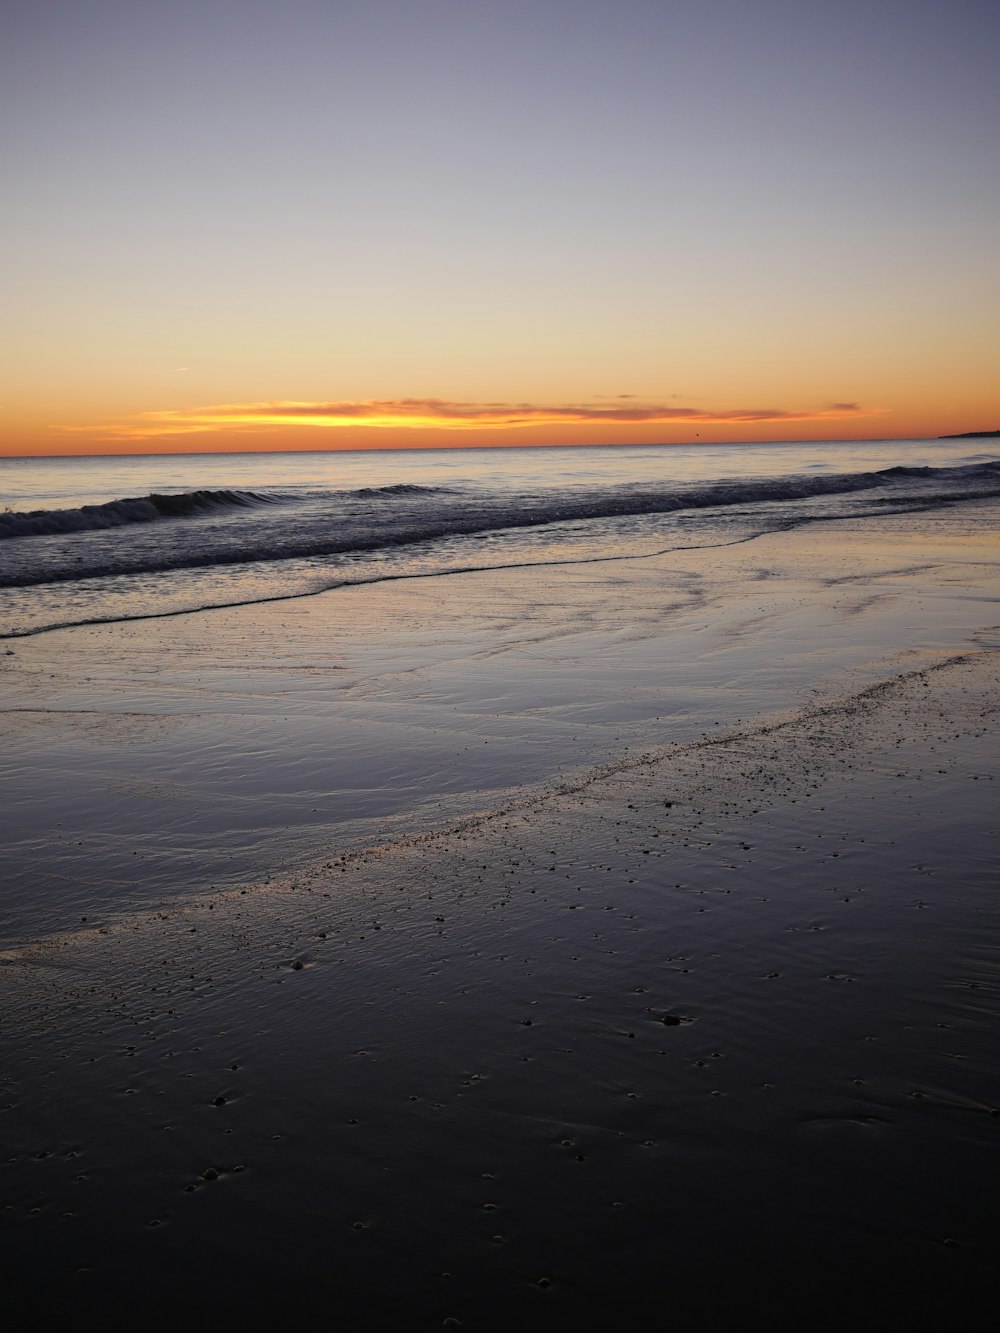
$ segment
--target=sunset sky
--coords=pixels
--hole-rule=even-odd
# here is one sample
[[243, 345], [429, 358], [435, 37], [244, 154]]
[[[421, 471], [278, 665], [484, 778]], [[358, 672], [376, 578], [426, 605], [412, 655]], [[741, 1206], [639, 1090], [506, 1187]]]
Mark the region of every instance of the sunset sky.
[[1000, 8], [995, 0], [841, 0], [816, 6], [784, 0], [36, 0], [7, 0], [2, 28], [3, 300], [0, 452], [7, 454], [787, 439], [926, 435], [1000, 426]]

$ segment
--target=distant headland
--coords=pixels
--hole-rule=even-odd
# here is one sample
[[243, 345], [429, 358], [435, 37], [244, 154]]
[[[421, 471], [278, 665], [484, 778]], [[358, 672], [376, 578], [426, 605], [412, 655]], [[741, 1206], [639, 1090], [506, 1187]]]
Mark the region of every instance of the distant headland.
[[955, 439], [990, 438], [995, 438], [1000, 437], [1000, 429], [992, 430], [970, 431], [952, 435], [944, 435], [937, 438], [944, 440]]

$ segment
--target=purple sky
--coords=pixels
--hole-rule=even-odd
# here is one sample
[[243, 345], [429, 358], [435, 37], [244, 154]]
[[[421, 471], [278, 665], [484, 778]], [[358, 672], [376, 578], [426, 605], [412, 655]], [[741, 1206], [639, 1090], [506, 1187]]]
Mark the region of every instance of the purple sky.
[[8, 430], [37, 447], [49, 425], [108, 423], [142, 413], [230, 403], [393, 400], [412, 397], [475, 402], [585, 403], [618, 392], [718, 413], [768, 404], [817, 414], [839, 400], [871, 407], [870, 433], [891, 433], [916, 412], [933, 426], [995, 405], [1000, 209], [1000, 4], [847, 2], [813, 7], [776, 0], [685, 3], [435, 0], [344, 2], [15, 0], [4, 7], [2, 62], [8, 325], [2, 335], [14, 392], [4, 394]]

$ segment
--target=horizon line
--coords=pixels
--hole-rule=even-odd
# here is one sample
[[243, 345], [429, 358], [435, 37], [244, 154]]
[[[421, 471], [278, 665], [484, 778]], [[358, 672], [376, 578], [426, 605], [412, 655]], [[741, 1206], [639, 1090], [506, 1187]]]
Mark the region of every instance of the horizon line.
[[0, 460], [32, 461], [39, 460], [105, 458], [170, 458], [251, 455], [447, 452], [478, 451], [510, 451], [538, 449], [664, 449], [680, 448], [759, 447], [798, 445], [878, 443], [882, 442], [917, 443], [940, 440], [984, 437], [992, 433], [973, 431], [946, 435], [898, 435], [847, 437], [841, 436], [763, 440], [742, 439], [635, 442], [575, 442], [454, 444], [415, 444], [391, 446], [376, 445], [349, 447], [207, 449], [199, 450], [115, 450], [107, 452], [73, 452], [16, 454], [0, 451]]

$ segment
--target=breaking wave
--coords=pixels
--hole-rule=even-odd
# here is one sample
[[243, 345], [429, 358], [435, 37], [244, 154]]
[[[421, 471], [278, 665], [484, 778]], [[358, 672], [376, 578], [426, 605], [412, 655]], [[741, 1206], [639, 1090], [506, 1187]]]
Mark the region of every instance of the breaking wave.
[[399, 483], [376, 487], [364, 487], [351, 492], [356, 496], [365, 498], [383, 496], [406, 496], [431, 495], [447, 493], [447, 488], [426, 486], [417, 484]]
[[[552, 541], [577, 548], [609, 523], [633, 523], [661, 517], [685, 524], [705, 522], [732, 533], [741, 524], [761, 533], [823, 518], [842, 518], [876, 505], [881, 512], [916, 510], [996, 495], [1000, 461], [991, 462], [944, 468], [902, 467], [821, 476], [800, 474], [658, 485], [645, 482], [523, 491], [401, 484], [299, 494], [262, 494], [244, 490], [204, 490], [115, 501], [68, 510], [0, 515], [0, 534], [9, 537], [49, 535], [49, 542], [2, 543], [0, 585], [9, 589], [74, 584], [101, 579], [252, 568], [273, 584], [281, 584], [280, 561], [314, 562], [316, 575], [328, 561], [351, 565], [356, 579], [365, 567], [412, 554], [426, 573], [442, 558], [451, 566], [460, 547], [462, 563], [479, 565], [489, 544], [488, 564], [517, 555], [530, 531], [550, 527]], [[215, 515], [213, 523], [154, 523], [159, 519], [184, 519]]]
[[50, 535], [103, 530], [170, 518], [188, 518], [236, 508], [249, 508], [278, 501], [278, 497], [237, 490], [199, 490], [177, 494], [152, 494], [142, 497], [117, 499], [100, 505], [87, 505], [71, 509], [0, 513], [0, 539]]

